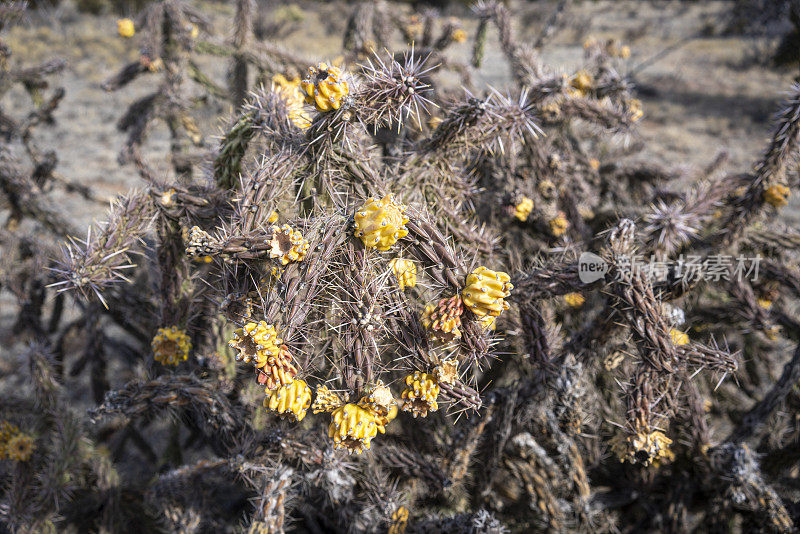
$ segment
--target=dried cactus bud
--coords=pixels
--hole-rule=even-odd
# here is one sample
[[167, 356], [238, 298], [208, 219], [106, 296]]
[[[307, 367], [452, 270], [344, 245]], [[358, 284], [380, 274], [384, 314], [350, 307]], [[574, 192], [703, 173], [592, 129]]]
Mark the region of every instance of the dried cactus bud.
[[434, 370], [434, 375], [438, 383], [454, 384], [458, 377], [458, 361], [454, 359], [443, 360]]
[[269, 243], [270, 247], [269, 253], [271, 258], [278, 259], [282, 265], [286, 265], [291, 262], [296, 262], [303, 261], [310, 246], [307, 240], [305, 240], [300, 232], [292, 229], [289, 225], [284, 225], [280, 227], [276, 226], [272, 227], [272, 237]]
[[687, 345], [690, 341], [687, 334], [679, 330], [672, 328], [669, 332], [670, 338], [674, 345], [678, 346]]
[[277, 413], [282, 416], [287, 417], [299, 422], [305, 417], [307, 411], [311, 404], [311, 390], [305, 381], [301, 380], [293, 380], [293, 381], [272, 391], [264, 390], [269, 395], [264, 401], [264, 407]]
[[124, 38], [132, 38], [135, 34], [135, 25], [133, 20], [129, 18], [117, 19], [117, 29], [120, 36]]
[[182, 330], [174, 326], [171, 327], [159, 328], [151, 343], [152, 348], [155, 360], [164, 365], [176, 366], [181, 362], [187, 360], [188, 355], [192, 348], [189, 336]]
[[539, 192], [542, 197], [546, 199], [550, 199], [555, 198], [557, 192], [555, 184], [549, 179], [545, 179], [540, 181], [537, 187]]
[[481, 265], [468, 276], [466, 282], [466, 287], [462, 292], [463, 303], [476, 315], [481, 318], [487, 315], [498, 317], [502, 311], [508, 309], [508, 305], [503, 299], [509, 296], [513, 286], [510, 282], [510, 277], [507, 273], [499, 271], [495, 272]]
[[[301, 81], [299, 78], [290, 81], [283, 74], [276, 74], [272, 79], [272, 90], [281, 97], [286, 106], [289, 119], [294, 125], [303, 130], [308, 129], [311, 125], [312, 116], [306, 110], [304, 106], [305, 102], [305, 97], [300, 87]], [[275, 222], [271, 220], [268, 222]], [[277, 220], [277, 214], [275, 219]]]
[[431, 304], [427, 305], [422, 317], [423, 326], [429, 331], [432, 338], [447, 342], [452, 341], [461, 337], [460, 327], [462, 323], [461, 318], [463, 311], [463, 303], [460, 295], [454, 295], [456, 296], [440, 300], [437, 304]]
[[570, 225], [568, 220], [563, 212], [559, 212], [559, 214], [554, 218], [548, 221], [551, 233], [555, 237], [559, 237], [565, 234]]
[[398, 282], [398, 285], [401, 291], [408, 287], [414, 287], [416, 284], [416, 275], [417, 271], [415, 263], [410, 260], [395, 258], [390, 261], [389, 266], [392, 270]]
[[433, 412], [438, 410], [437, 398], [440, 391], [440, 387], [434, 376], [416, 370], [413, 374], [407, 376], [405, 380], [407, 387], [403, 390], [402, 395], [403, 402], [402, 407], [403, 410], [412, 412], [415, 419], [417, 416], [426, 417], [429, 411]]
[[245, 324], [243, 328], [237, 329], [233, 334], [233, 339], [229, 341], [229, 345], [238, 351], [236, 357], [237, 361], [251, 362], [258, 368], [264, 367], [270, 357], [279, 357], [283, 340], [277, 337], [277, 330], [272, 326], [261, 320], [259, 323], [252, 322]]
[[11, 460], [22, 462], [28, 461], [31, 457], [35, 448], [33, 436], [22, 433], [17, 433], [10, 437], [4, 448], [6, 457]]
[[311, 408], [313, 413], [316, 414], [323, 412], [330, 413], [341, 406], [345, 405], [345, 401], [340, 397], [340, 395], [332, 391], [327, 386], [324, 385], [317, 387], [316, 396]]
[[329, 436], [334, 442], [334, 448], [344, 448], [347, 452], [359, 454], [370, 448], [372, 439], [376, 436], [378, 432], [385, 433], [385, 427], [378, 415], [370, 410], [355, 404], [346, 404], [333, 411], [329, 428]]
[[790, 190], [787, 186], [780, 184], [776, 184], [766, 188], [763, 194], [763, 198], [765, 202], [775, 207], [781, 207], [788, 204], [788, 198], [790, 194]]
[[376, 248], [380, 251], [386, 251], [400, 239], [409, 234], [405, 226], [409, 219], [404, 213], [406, 207], [395, 203], [391, 195], [387, 195], [382, 199], [369, 198], [363, 206], [359, 209], [355, 215], [356, 236], [360, 237], [366, 248]]
[[527, 197], [522, 197], [517, 203], [514, 208], [514, 216], [519, 220], [523, 222], [527, 220], [529, 216], [533, 209], [533, 200]]
[[672, 442], [662, 431], [658, 430], [648, 432], [643, 429], [632, 434], [621, 434], [616, 437], [612, 445], [612, 449], [621, 462], [626, 462], [648, 466], [652, 465], [656, 467], [674, 460], [674, 453], [669, 449]]
[[308, 104], [314, 106], [318, 111], [323, 112], [339, 109], [343, 100], [349, 93], [348, 83], [344, 80], [342, 71], [337, 67], [329, 66], [325, 63], [321, 63], [314, 67], [309, 67], [308, 75], [301, 83], [302, 89], [305, 93], [305, 99]]
[[563, 296], [565, 302], [569, 307], [574, 308], [578, 308], [582, 307], [585, 302], [585, 297], [581, 293], [577, 292], [570, 292]]
[[187, 243], [186, 250], [186, 254], [191, 258], [201, 258], [210, 257], [213, 251], [211, 246], [212, 238], [209, 234], [201, 229], [197, 226], [193, 226], [184, 239]]
[[260, 370], [259, 383], [264, 384], [268, 391], [288, 384], [292, 382], [297, 373], [297, 369], [293, 364], [293, 359], [288, 349], [285, 345], [281, 345], [277, 356], [270, 353], [262, 366], [256, 365]]

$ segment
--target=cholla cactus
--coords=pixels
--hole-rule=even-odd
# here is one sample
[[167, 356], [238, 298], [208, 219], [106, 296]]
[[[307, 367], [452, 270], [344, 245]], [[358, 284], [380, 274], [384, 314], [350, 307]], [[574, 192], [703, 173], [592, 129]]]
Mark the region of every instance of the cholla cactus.
[[436, 377], [420, 371], [416, 371], [412, 374], [407, 376], [405, 380], [406, 387], [402, 393], [403, 404], [402, 405], [403, 410], [411, 412], [415, 418], [419, 416], [426, 417], [429, 411], [438, 411], [438, 406], [437, 399], [440, 392], [440, 386]]
[[311, 405], [311, 401], [312, 397], [310, 388], [305, 381], [297, 379], [290, 382], [275, 389], [266, 388], [267, 396], [264, 401], [264, 407], [281, 415], [290, 418], [295, 421], [302, 421], [305, 416], [308, 409]]
[[397, 280], [400, 290], [403, 290], [407, 287], [415, 287], [417, 280], [417, 271], [415, 263], [410, 260], [399, 258], [395, 258], [388, 264]]
[[368, 408], [355, 404], [345, 404], [332, 412], [329, 428], [329, 437], [333, 440], [335, 448], [341, 448], [350, 453], [360, 454], [365, 450], [369, 450], [371, 446], [371, 440], [376, 437], [378, 432], [385, 433], [385, 424], [380, 416]]
[[432, 338], [447, 342], [461, 338], [461, 316], [463, 312], [463, 302], [460, 296], [456, 296], [444, 299], [435, 304], [428, 304], [422, 316], [422, 323], [429, 332]]
[[343, 73], [338, 67], [330, 66], [326, 63], [321, 63], [314, 67], [309, 67], [307, 77], [300, 83], [305, 95], [306, 102], [321, 112], [325, 112], [339, 109], [344, 99], [349, 94], [349, 85]]
[[275, 358], [276, 362], [281, 362], [282, 340], [277, 337], [277, 332], [274, 326], [267, 324], [264, 320], [257, 323], [253, 322], [247, 323], [241, 328], [233, 332], [233, 339], [229, 341], [229, 345], [237, 351], [236, 359], [248, 363], [252, 363], [257, 369], [266, 366], [271, 358]]
[[631, 434], [621, 434], [614, 446], [614, 451], [621, 462], [627, 462], [657, 467], [674, 460], [675, 455], [670, 448], [672, 442], [661, 430], [654, 430], [649, 432], [641, 431]]
[[292, 229], [289, 225], [284, 225], [280, 227], [276, 226], [272, 228], [272, 237], [269, 242], [270, 248], [269, 254], [271, 258], [277, 259], [282, 265], [286, 265], [290, 262], [297, 261], [303, 261], [308, 251], [310, 244], [305, 240], [300, 232]]
[[514, 286], [510, 282], [510, 276], [506, 273], [499, 271], [492, 271], [482, 265], [467, 276], [466, 286], [462, 292], [463, 304], [479, 317], [484, 317], [488, 315], [496, 317], [503, 311], [509, 308], [504, 299], [510, 295]]
[[404, 213], [406, 209], [405, 206], [397, 204], [390, 194], [381, 199], [371, 198], [355, 213], [355, 220], [356, 234], [362, 241], [367, 248], [375, 248], [380, 251], [387, 251], [400, 239], [408, 235], [408, 231], [405, 225], [409, 222], [409, 218]]
[[186, 332], [175, 326], [159, 328], [152, 341], [151, 345], [155, 360], [164, 365], [176, 366], [187, 359], [192, 347], [190, 339]]

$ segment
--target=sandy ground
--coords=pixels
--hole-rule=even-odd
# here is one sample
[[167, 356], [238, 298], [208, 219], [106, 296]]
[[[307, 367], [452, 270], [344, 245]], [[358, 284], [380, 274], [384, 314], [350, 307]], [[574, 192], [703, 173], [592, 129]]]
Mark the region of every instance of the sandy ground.
[[[647, 112], [637, 135], [649, 144], [645, 156], [673, 166], [703, 166], [723, 149], [730, 153], [729, 171], [747, 171], [768, 140], [771, 118], [784, 92], [790, 87], [795, 71], [769, 69], [759, 65], [756, 42], [750, 39], [726, 37], [694, 38], [634, 76]], [[100, 83], [127, 62], [137, 58], [136, 39], [124, 40], [116, 34], [115, 15], [95, 16], [81, 14], [67, 1], [57, 8], [30, 13], [24, 23], [9, 29], [6, 39], [14, 53], [11, 61], [28, 64], [54, 57], [64, 57], [70, 66], [54, 84], [65, 87], [67, 95], [56, 113], [57, 125], [36, 132], [40, 146], [57, 150], [60, 160], [58, 170], [68, 178], [91, 185], [99, 195], [110, 198], [140, 184], [132, 167], [119, 165], [116, 157], [125, 140], [115, 123], [131, 102], [153, 90], [157, 76], [142, 77], [116, 93], [103, 92]], [[629, 65], [633, 68], [669, 46], [709, 29], [718, 35], [729, 2], [682, 3], [678, 2], [602, 1], [574, 3], [567, 13], [568, 24], [543, 51], [543, 62], [557, 71], [572, 72], [579, 66], [586, 38], [617, 38], [631, 45], [633, 52]], [[313, 59], [330, 59], [339, 54], [348, 8], [336, 3], [300, 3], [293, 7], [259, 8], [266, 20], [298, 19], [297, 30], [280, 44]], [[514, 3], [516, 28], [522, 39], [532, 41], [555, 2]], [[509, 83], [508, 69], [492, 32], [483, 68], [475, 76], [478, 83], [503, 87]], [[57, 201], [81, 228], [104, 211], [104, 206], [88, 204], [69, 195]], [[198, 2], [221, 35], [228, 33], [232, 16], [231, 4]], [[147, 156], [150, 162], [162, 161], [166, 171], [167, 133], [159, 127], [150, 134]], [[199, 62], [205, 72], [224, 86], [226, 63], [215, 58], [201, 58]], [[201, 112], [206, 118], [202, 128], [212, 136], [222, 125], [210, 119], [227, 111], [211, 100]], [[29, 110], [27, 97], [20, 89], [5, 96], [1, 103], [6, 110]], [[785, 210], [787, 221], [796, 225], [800, 195], [794, 195], [792, 209]], [[464, 16], [468, 32], [476, 26], [467, 9], [456, 5], [452, 14]], [[470, 54], [470, 43], [452, 47], [452, 54]], [[319, 50], [329, 51], [322, 58]]]

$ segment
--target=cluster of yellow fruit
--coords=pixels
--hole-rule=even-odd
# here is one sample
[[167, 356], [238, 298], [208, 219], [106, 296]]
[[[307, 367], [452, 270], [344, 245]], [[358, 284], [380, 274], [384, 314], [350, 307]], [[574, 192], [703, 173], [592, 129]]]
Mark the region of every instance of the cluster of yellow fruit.
[[676, 329], [672, 328], [669, 332], [670, 338], [673, 344], [677, 346], [681, 346], [686, 345], [690, 342], [688, 335], [686, 333]]
[[28, 461], [31, 457], [35, 448], [33, 437], [27, 434], [21, 432], [17, 426], [7, 421], [0, 421], [0, 459], [7, 459], [22, 462]]
[[533, 200], [528, 197], [523, 196], [515, 206], [514, 209], [514, 216], [519, 220], [523, 222], [527, 221], [528, 218], [533, 209]]
[[452, 384], [456, 381], [458, 373], [458, 362], [454, 359], [448, 359], [440, 363], [435, 369], [433, 373], [428, 373], [416, 371], [405, 378], [406, 387], [401, 394], [403, 410], [411, 412], [415, 418], [419, 416], [426, 417], [429, 411], [434, 412], [438, 410], [438, 397], [442, 384]]
[[325, 112], [333, 110], [338, 110], [349, 92], [349, 86], [341, 70], [334, 66], [330, 66], [325, 63], [321, 63], [314, 67], [309, 67], [308, 76], [299, 84], [305, 94], [305, 99], [308, 104], [313, 106], [320, 112]]
[[765, 189], [763, 196], [764, 201], [775, 207], [781, 207], [788, 204], [788, 198], [791, 191], [787, 186], [780, 184], [775, 184]]
[[390, 194], [379, 200], [375, 198], [369, 198], [361, 208], [356, 212], [355, 217], [356, 236], [360, 237], [366, 248], [375, 248], [380, 251], [387, 251], [400, 239], [408, 235], [408, 230], [404, 225], [410, 221], [405, 214], [406, 207], [395, 202]]
[[571, 292], [564, 295], [564, 300], [567, 305], [572, 308], [580, 308], [584, 304], [586, 299], [581, 293], [577, 292]]
[[293, 229], [287, 224], [282, 226], [272, 226], [272, 236], [269, 242], [270, 248], [269, 254], [271, 258], [276, 259], [284, 266], [293, 261], [303, 261], [310, 247], [309, 242], [303, 238], [302, 234], [298, 231]]
[[567, 89], [567, 94], [573, 97], [585, 97], [589, 95], [594, 85], [594, 80], [590, 73], [584, 70], [581, 70], [574, 74], [569, 81], [569, 86]]
[[134, 21], [129, 18], [117, 19], [117, 27], [119, 35], [124, 38], [132, 38], [135, 34], [135, 28]]
[[290, 417], [297, 421], [302, 420], [311, 404], [311, 390], [304, 380], [295, 379], [298, 372], [288, 348], [279, 337], [274, 326], [261, 321], [247, 323], [241, 328], [234, 331], [232, 338], [229, 342], [229, 346], [237, 351], [236, 360], [252, 364], [258, 371], [258, 381], [265, 386], [265, 394], [264, 407], [286, 417]]
[[279, 95], [286, 105], [289, 119], [294, 125], [303, 130], [308, 129], [311, 124], [311, 116], [306, 110], [304, 106], [305, 102], [305, 97], [300, 87], [301, 81], [299, 78], [289, 80], [281, 74], [276, 74], [272, 80], [273, 86], [273, 91]]
[[387, 425], [396, 417], [398, 409], [394, 398], [390, 390], [380, 380], [356, 403], [346, 403], [336, 394], [323, 385], [318, 388], [316, 398], [311, 408], [314, 413], [331, 413], [331, 422], [329, 426], [329, 437], [333, 440], [335, 449], [343, 449], [349, 453], [361, 454], [364, 450], [370, 449], [372, 439], [376, 437], [379, 432], [383, 434]]
[[563, 212], [559, 212], [557, 216], [549, 220], [548, 223], [551, 233], [555, 237], [559, 237], [565, 234], [568, 229], [570, 225], [568, 220]]
[[416, 284], [416, 275], [417, 271], [416, 266], [413, 261], [399, 258], [395, 258], [390, 261], [389, 266], [396, 278], [401, 291], [408, 287], [414, 287]]
[[158, 329], [156, 334], [151, 343], [151, 347], [153, 351], [155, 360], [163, 365], [167, 365], [176, 366], [187, 359], [192, 347], [190, 339], [184, 330], [180, 329], [176, 326], [172, 326]]
[[629, 435], [620, 434], [613, 440], [612, 449], [621, 462], [637, 463], [647, 466], [651, 465], [658, 467], [674, 460], [674, 454], [670, 448], [672, 441], [660, 430], [649, 431], [641, 430]]

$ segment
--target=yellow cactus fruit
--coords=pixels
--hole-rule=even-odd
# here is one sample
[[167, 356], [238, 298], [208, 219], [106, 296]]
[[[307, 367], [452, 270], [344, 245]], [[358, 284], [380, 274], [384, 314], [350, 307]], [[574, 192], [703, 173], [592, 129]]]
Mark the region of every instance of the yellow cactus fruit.
[[303, 261], [311, 245], [305, 240], [300, 232], [292, 229], [289, 225], [284, 225], [279, 227], [274, 225], [271, 229], [272, 236], [269, 242], [270, 248], [269, 253], [271, 258], [277, 259], [282, 265], [286, 265], [291, 262], [296, 262]]
[[527, 197], [522, 197], [520, 201], [515, 205], [514, 212], [514, 216], [519, 220], [523, 222], [527, 220], [532, 210], [534, 205], [533, 200]]
[[359, 454], [370, 448], [372, 439], [379, 433], [385, 433], [385, 427], [378, 415], [369, 409], [350, 403], [342, 406], [333, 411], [329, 431], [329, 436], [334, 442], [334, 448], [344, 448], [347, 452]]
[[182, 330], [174, 326], [171, 327], [159, 328], [151, 343], [151, 347], [153, 351], [155, 360], [164, 365], [169, 365], [176, 366], [181, 362], [187, 360], [188, 355], [192, 348], [189, 336]]
[[773, 304], [772, 300], [771, 300], [767, 298], [758, 298], [757, 301], [758, 306], [766, 310], [772, 309], [771, 308]]
[[229, 346], [237, 350], [236, 360], [248, 363], [253, 363], [255, 367], [260, 368], [266, 365], [271, 356], [279, 359], [283, 340], [277, 337], [277, 332], [274, 326], [267, 324], [264, 320], [258, 323], [252, 322], [245, 324], [243, 328], [235, 330], [233, 334], [233, 339], [229, 341]]
[[402, 406], [403, 410], [412, 412], [415, 419], [417, 416], [426, 417], [429, 411], [434, 412], [438, 410], [438, 406], [437, 399], [440, 391], [440, 387], [435, 377], [424, 372], [416, 371], [412, 374], [407, 376], [405, 380], [407, 387], [403, 390], [402, 395], [403, 402]]
[[599, 160], [595, 158], [591, 158], [588, 163], [591, 169], [597, 171], [600, 167], [600, 162]]
[[292, 419], [299, 422], [305, 417], [307, 411], [311, 404], [311, 390], [305, 381], [301, 380], [293, 380], [293, 381], [272, 391], [266, 390], [268, 396], [264, 401], [264, 407], [281, 415]]
[[395, 400], [391, 391], [382, 381], [378, 380], [376, 384], [367, 391], [365, 396], [358, 402], [358, 405], [371, 411], [376, 414], [384, 426], [396, 417], [398, 409]]
[[570, 80], [570, 88], [567, 92], [572, 96], [582, 97], [587, 95], [591, 90], [593, 86], [593, 78], [586, 70], [580, 70]]
[[457, 43], [462, 43], [466, 42], [467, 38], [467, 34], [465, 30], [464, 30], [460, 28], [455, 30], [454, 29], [452, 36], [453, 41]]
[[764, 191], [763, 196], [764, 201], [775, 207], [781, 207], [788, 204], [788, 198], [790, 194], [790, 190], [787, 186], [780, 184], [776, 184], [769, 187]]
[[627, 59], [629, 58], [631, 54], [631, 50], [630, 46], [626, 45], [624, 45], [620, 47], [618, 55], [621, 59]]
[[33, 437], [22, 433], [17, 433], [9, 439], [5, 446], [5, 453], [6, 457], [12, 460], [22, 462], [28, 461], [31, 457], [35, 448]]
[[200, 31], [199, 27], [195, 24], [194, 23], [190, 23], [188, 27], [190, 36], [192, 39], [196, 39], [199, 37]]
[[614, 441], [612, 449], [621, 462], [637, 463], [647, 466], [652, 465], [656, 467], [674, 460], [674, 454], [670, 448], [672, 441], [660, 430], [650, 431], [640, 430], [633, 434], [626, 435], [620, 434]]
[[285, 345], [281, 345], [277, 356], [270, 353], [262, 366], [256, 365], [260, 370], [258, 379], [259, 383], [265, 385], [268, 391], [288, 384], [292, 382], [297, 373], [297, 369], [293, 364], [293, 359], [288, 349]]
[[496, 326], [496, 317], [489, 315], [483, 317], [478, 319], [477, 322], [486, 330], [495, 330]]
[[670, 338], [674, 345], [678, 346], [687, 345], [689, 342], [689, 338], [687, 334], [679, 330], [672, 328], [669, 332]]
[[568, 220], [563, 212], [559, 212], [559, 214], [554, 218], [548, 221], [548, 224], [550, 228], [551, 234], [556, 237], [559, 237], [565, 234], [570, 225]]
[[348, 83], [344, 80], [342, 71], [337, 67], [329, 66], [325, 63], [321, 63], [314, 67], [310, 67], [307, 76], [301, 83], [301, 87], [305, 94], [305, 99], [308, 104], [314, 106], [318, 111], [323, 112], [339, 109], [343, 100], [349, 93]]
[[340, 395], [332, 391], [327, 386], [323, 385], [317, 388], [315, 399], [311, 407], [313, 413], [316, 414], [323, 412], [330, 413], [341, 406], [345, 404], [344, 400], [340, 396]]
[[408, 287], [414, 287], [416, 284], [416, 275], [417, 271], [415, 263], [410, 260], [395, 258], [390, 261], [389, 266], [392, 270], [398, 282], [398, 285], [401, 291]]
[[278, 220], [279, 216], [277, 212], [276, 211], [272, 211], [269, 216], [267, 220], [267, 222], [271, 223], [275, 223]]
[[440, 300], [437, 304], [431, 304], [427, 305], [422, 316], [422, 322], [424, 327], [429, 331], [432, 338], [447, 342], [452, 341], [461, 337], [460, 327], [462, 323], [461, 318], [463, 311], [463, 304], [461, 296], [457, 295], [453, 297]]
[[509, 296], [513, 286], [510, 282], [510, 277], [507, 273], [500, 271], [492, 271], [482, 265], [468, 275], [465, 288], [462, 292], [463, 303], [476, 315], [481, 318], [487, 315], [495, 317], [499, 316], [501, 312], [508, 308], [508, 304], [503, 299]]
[[404, 213], [407, 207], [395, 203], [391, 195], [387, 195], [382, 199], [369, 198], [363, 206], [359, 209], [355, 215], [356, 236], [360, 237], [366, 248], [376, 248], [380, 251], [386, 251], [400, 239], [409, 234], [405, 226], [409, 219]]
[[404, 534], [406, 530], [409, 514], [408, 510], [405, 506], [400, 506], [393, 512], [387, 534]]
[[134, 21], [129, 18], [117, 19], [117, 29], [120, 36], [126, 38], [132, 38], [135, 34], [135, 28]]
[[564, 300], [567, 305], [572, 308], [580, 308], [584, 304], [586, 299], [581, 293], [576, 292], [572, 292], [564, 295]]
[[0, 421], [0, 459], [7, 458], [7, 445], [10, 439], [15, 435], [19, 433], [19, 430], [17, 426], [7, 421]]
[[[300, 87], [301, 81], [299, 78], [293, 80], [289, 80], [281, 74], [276, 74], [272, 79], [272, 91], [279, 95], [286, 105], [289, 119], [294, 125], [303, 130], [308, 129], [311, 125], [312, 117], [304, 107], [305, 99], [302, 91]], [[277, 215], [274, 211], [275, 217], [277, 221]], [[268, 222], [275, 222], [271, 220]]]
[[434, 376], [439, 384], [454, 384], [458, 377], [458, 361], [454, 359], [443, 360], [434, 370]]
[[644, 115], [642, 103], [639, 99], [631, 99], [626, 102], [626, 106], [632, 122], [636, 122], [640, 120]]

